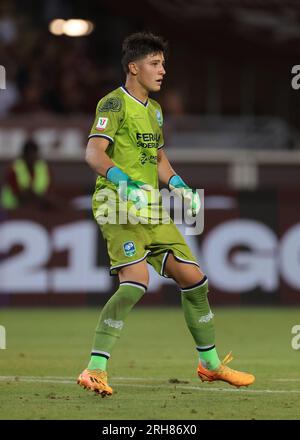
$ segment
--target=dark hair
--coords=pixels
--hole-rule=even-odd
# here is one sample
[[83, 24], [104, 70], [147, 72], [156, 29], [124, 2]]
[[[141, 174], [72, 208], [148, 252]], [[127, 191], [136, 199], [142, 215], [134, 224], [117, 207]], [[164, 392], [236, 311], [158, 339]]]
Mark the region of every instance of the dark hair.
[[154, 35], [149, 32], [140, 32], [129, 35], [124, 41], [122, 47], [122, 65], [126, 74], [129, 71], [128, 66], [129, 63], [135, 61], [144, 57], [150, 54], [162, 52], [166, 55], [167, 49], [167, 43], [159, 36]]

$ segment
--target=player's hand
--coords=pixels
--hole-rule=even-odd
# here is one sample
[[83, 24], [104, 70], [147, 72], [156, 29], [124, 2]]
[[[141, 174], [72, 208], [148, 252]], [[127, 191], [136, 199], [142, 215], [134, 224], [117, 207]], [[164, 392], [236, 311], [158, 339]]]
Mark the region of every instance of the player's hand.
[[168, 185], [170, 190], [173, 190], [178, 196], [184, 198], [188, 203], [188, 207], [187, 212], [189, 216], [195, 217], [199, 213], [201, 206], [201, 201], [198, 192], [194, 189], [190, 188], [177, 174], [171, 177]]
[[120, 198], [124, 201], [132, 201], [136, 209], [139, 210], [147, 206], [148, 204], [148, 199], [147, 195], [145, 191], [150, 191], [154, 188], [152, 186], [143, 182], [130, 179], [129, 180], [120, 182], [118, 186], [118, 193]]
[[106, 178], [110, 181], [116, 185], [119, 196], [121, 200], [126, 201], [132, 201], [137, 210], [140, 210], [148, 205], [148, 199], [147, 195], [144, 191], [150, 191], [154, 188], [152, 186], [143, 182], [134, 180], [132, 179], [117, 166], [113, 166], [107, 170], [106, 174]]

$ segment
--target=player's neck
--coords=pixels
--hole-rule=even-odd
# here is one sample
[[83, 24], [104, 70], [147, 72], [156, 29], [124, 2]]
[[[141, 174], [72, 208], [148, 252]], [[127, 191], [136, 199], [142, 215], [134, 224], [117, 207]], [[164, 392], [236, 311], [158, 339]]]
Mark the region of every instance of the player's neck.
[[136, 98], [140, 101], [144, 103], [146, 103], [148, 98], [149, 93], [148, 92], [146, 89], [139, 84], [133, 82], [128, 79], [126, 80], [125, 86], [128, 91], [132, 96]]

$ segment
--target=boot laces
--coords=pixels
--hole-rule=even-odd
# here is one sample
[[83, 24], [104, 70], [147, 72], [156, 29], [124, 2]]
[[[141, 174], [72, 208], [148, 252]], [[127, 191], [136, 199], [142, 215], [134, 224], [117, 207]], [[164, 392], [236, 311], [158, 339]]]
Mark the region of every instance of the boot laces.
[[221, 364], [224, 365], [228, 364], [229, 363], [234, 359], [232, 355], [232, 354], [231, 350], [225, 357], [222, 361]]

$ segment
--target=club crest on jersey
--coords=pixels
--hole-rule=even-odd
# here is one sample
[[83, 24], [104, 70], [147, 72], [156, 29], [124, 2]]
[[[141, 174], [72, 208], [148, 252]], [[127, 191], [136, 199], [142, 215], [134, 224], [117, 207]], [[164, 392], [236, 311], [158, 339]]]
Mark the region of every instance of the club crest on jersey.
[[130, 241], [123, 243], [124, 254], [129, 257], [133, 256], [136, 252], [135, 246], [134, 242]]
[[163, 118], [161, 112], [158, 110], [156, 110], [156, 116], [159, 127], [162, 127], [163, 123]]
[[108, 118], [103, 117], [99, 117], [96, 127], [97, 130], [102, 131], [106, 128], [108, 122]]

